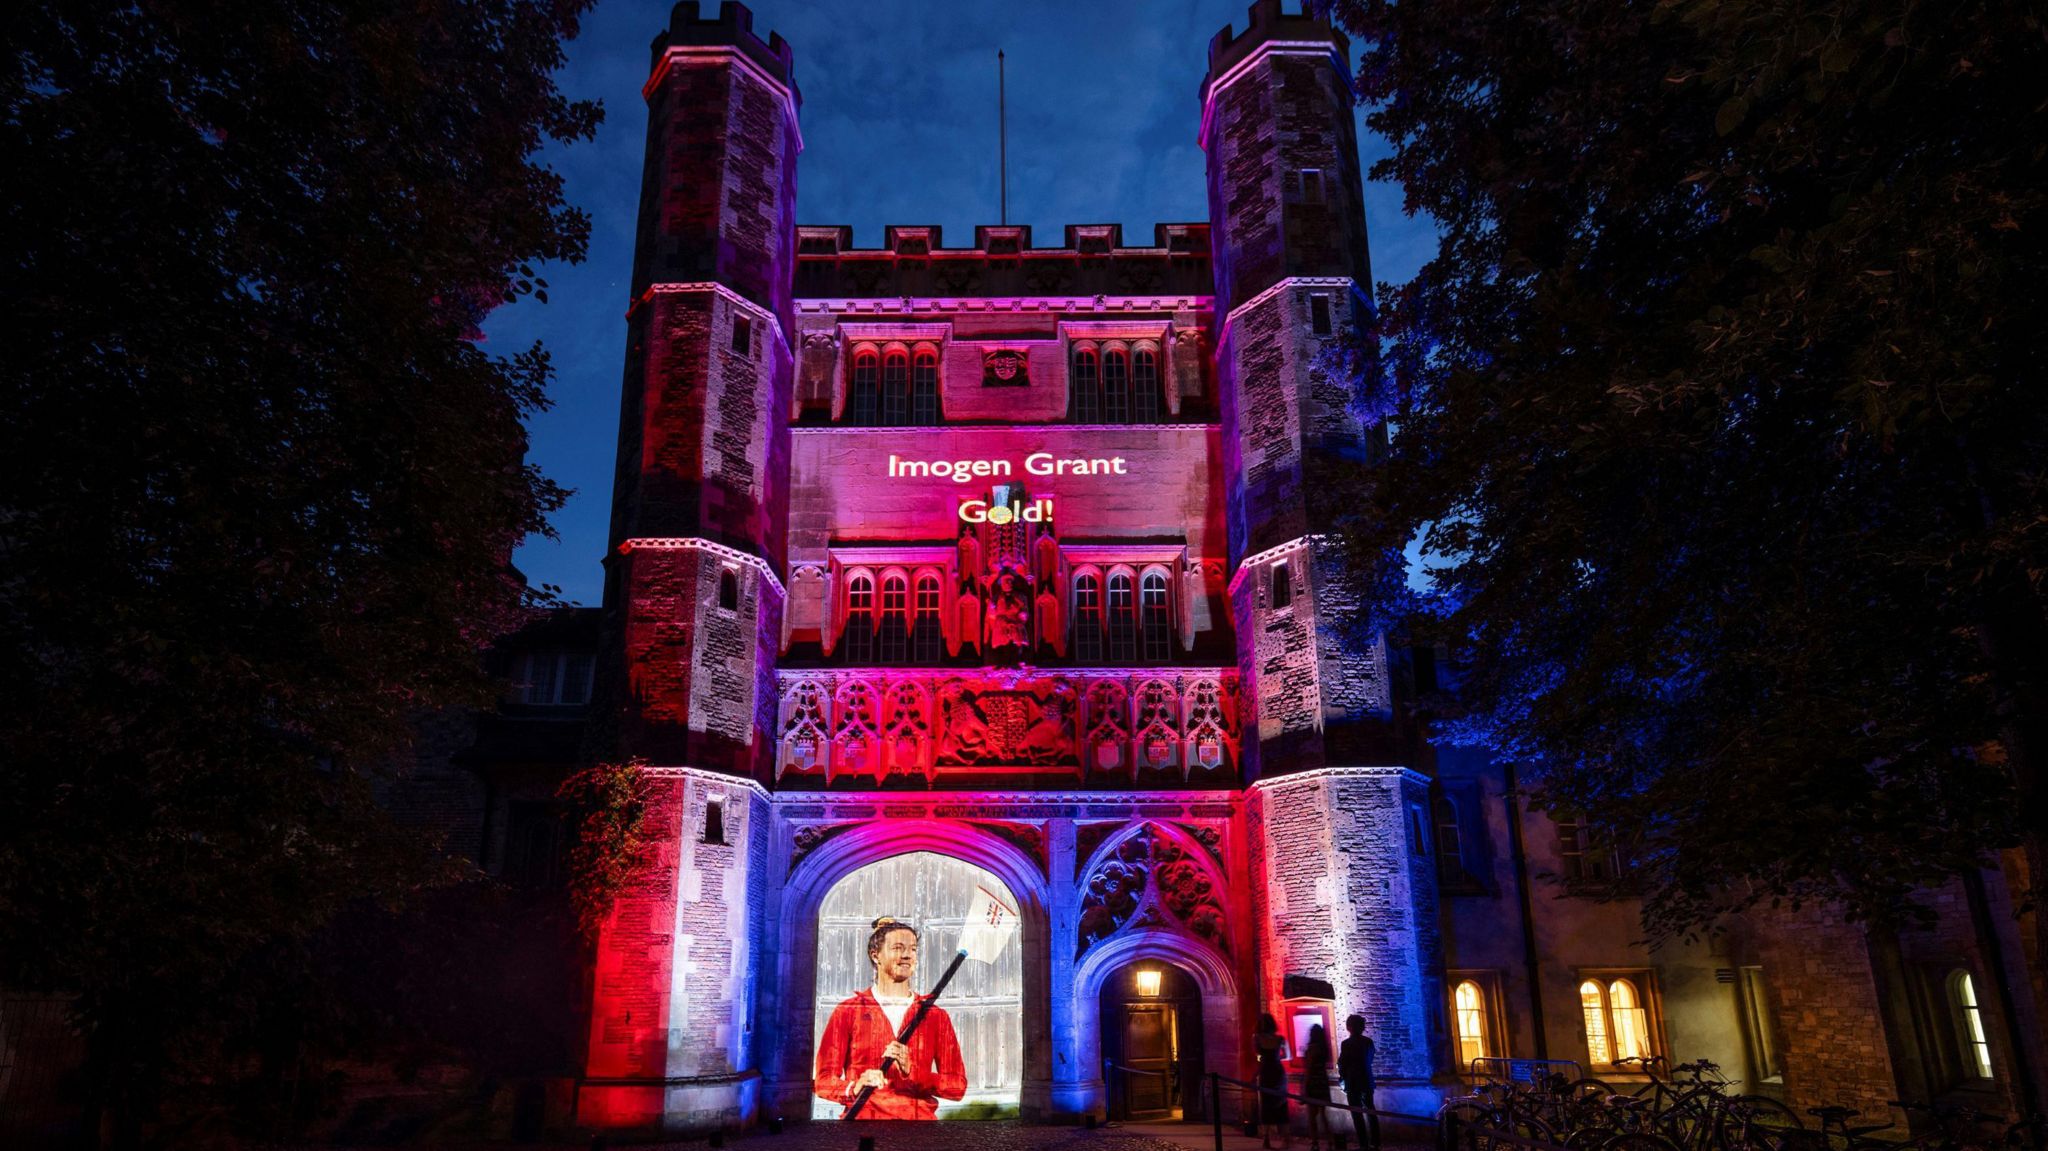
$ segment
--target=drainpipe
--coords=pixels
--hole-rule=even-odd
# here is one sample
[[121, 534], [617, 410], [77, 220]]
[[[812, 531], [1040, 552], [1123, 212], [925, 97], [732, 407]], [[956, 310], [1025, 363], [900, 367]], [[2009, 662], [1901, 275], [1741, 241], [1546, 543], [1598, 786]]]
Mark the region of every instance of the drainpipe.
[[1514, 869], [1524, 950], [1525, 977], [1528, 982], [1530, 1011], [1537, 1059], [1548, 1059], [1547, 1036], [1543, 1010], [1537, 945], [1534, 936], [1530, 879], [1523, 841], [1521, 816], [1517, 795], [1517, 774], [1513, 763], [1504, 764], [1505, 800], [1510, 848]]

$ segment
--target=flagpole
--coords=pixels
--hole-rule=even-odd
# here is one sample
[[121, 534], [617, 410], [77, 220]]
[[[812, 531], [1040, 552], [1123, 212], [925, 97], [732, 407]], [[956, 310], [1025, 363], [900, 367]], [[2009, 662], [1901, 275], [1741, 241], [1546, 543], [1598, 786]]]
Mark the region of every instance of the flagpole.
[[999, 177], [1000, 193], [999, 224], [1007, 225], [1006, 119], [1006, 101], [1004, 81], [1004, 53], [1000, 48], [998, 52], [999, 76]]
[[[949, 984], [968, 956], [968, 951], [963, 947], [956, 954], [932, 992], [919, 1000], [917, 1008], [907, 1020], [895, 1041], [906, 1044], [927, 1016], [935, 1002]], [[877, 1088], [871, 1084], [861, 1088], [860, 1092], [842, 1116], [842, 1120], [854, 1120]], [[880, 1067], [884, 1075], [895, 1062], [893, 1058], [885, 1058]]]

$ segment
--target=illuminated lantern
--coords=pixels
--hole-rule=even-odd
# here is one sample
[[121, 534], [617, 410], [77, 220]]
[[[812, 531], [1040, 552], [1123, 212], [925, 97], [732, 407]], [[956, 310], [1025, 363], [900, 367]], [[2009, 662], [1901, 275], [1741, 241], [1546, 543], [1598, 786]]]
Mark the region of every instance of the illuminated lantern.
[[1155, 968], [1137, 970], [1135, 979], [1137, 993], [1144, 997], [1155, 997], [1160, 994], [1162, 982], [1162, 972]]

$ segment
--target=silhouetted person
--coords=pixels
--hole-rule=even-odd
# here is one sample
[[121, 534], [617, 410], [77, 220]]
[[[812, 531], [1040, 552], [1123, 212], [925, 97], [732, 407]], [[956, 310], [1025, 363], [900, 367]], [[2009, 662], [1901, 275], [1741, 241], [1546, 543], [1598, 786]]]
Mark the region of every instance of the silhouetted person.
[[1377, 1115], [1374, 1111], [1373, 1041], [1364, 1034], [1365, 1020], [1361, 1015], [1352, 1014], [1345, 1020], [1349, 1036], [1341, 1045], [1337, 1061], [1338, 1071], [1350, 1107], [1365, 1109], [1366, 1132], [1358, 1132], [1358, 1112], [1353, 1112], [1354, 1132], [1361, 1135], [1363, 1147], [1374, 1149], [1380, 1147], [1380, 1129]]
[[1303, 1094], [1311, 1100], [1307, 1105], [1309, 1133], [1312, 1151], [1320, 1151], [1322, 1135], [1329, 1134], [1329, 1122], [1324, 1106], [1331, 1098], [1331, 1084], [1330, 1077], [1331, 1049], [1326, 1029], [1320, 1024], [1314, 1024], [1310, 1030], [1304, 1052], [1305, 1081]]
[[1271, 1149], [1274, 1133], [1280, 1134], [1282, 1148], [1291, 1145], [1291, 1136], [1287, 1130], [1288, 1108], [1284, 1092], [1286, 1084], [1285, 1047], [1273, 1015], [1261, 1014], [1253, 1041], [1258, 1060], [1257, 1082], [1261, 1088], [1259, 1110], [1262, 1147]]

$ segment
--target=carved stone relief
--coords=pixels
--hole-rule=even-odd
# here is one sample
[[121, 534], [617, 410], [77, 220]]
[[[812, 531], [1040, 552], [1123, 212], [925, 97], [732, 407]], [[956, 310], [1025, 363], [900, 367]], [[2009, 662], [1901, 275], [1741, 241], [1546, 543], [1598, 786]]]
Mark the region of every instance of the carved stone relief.
[[1197, 850], [1159, 824], [1147, 823], [1117, 842], [1089, 872], [1082, 888], [1082, 916], [1078, 927], [1077, 958], [1095, 944], [1130, 926], [1177, 923], [1189, 932], [1228, 953], [1228, 931], [1218, 875]]

